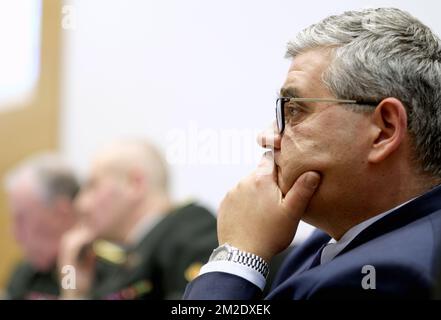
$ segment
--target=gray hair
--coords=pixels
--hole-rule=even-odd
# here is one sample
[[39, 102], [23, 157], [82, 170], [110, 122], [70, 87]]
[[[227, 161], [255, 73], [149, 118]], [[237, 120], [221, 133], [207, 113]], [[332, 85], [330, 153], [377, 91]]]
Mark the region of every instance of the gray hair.
[[367, 100], [378, 101], [387, 97], [396, 97], [406, 106], [408, 117], [408, 127], [414, 150], [414, 158], [423, 172], [441, 178], [441, 41], [430, 29], [408, 13], [394, 8], [379, 8], [345, 12], [341, 15], [331, 16], [304, 30], [292, 41], [288, 43], [287, 57], [293, 57], [308, 50], [323, 48], [331, 50], [333, 57], [328, 69], [322, 75], [323, 82], [336, 97], [344, 99]]
[[79, 183], [72, 168], [64, 162], [64, 160], [58, 155], [50, 153], [45, 153], [43, 154], [39, 154], [25, 160], [7, 173], [5, 180], [5, 186], [6, 190], [11, 190], [17, 183], [23, 179], [30, 179], [29, 181], [34, 184], [44, 201], [50, 202], [61, 196], [67, 197], [69, 199], [73, 200], [78, 192], [79, 190]]

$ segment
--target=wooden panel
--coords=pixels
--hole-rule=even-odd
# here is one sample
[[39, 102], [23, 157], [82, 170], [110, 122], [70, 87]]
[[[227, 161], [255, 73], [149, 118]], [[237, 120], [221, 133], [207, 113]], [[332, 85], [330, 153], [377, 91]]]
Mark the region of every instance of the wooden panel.
[[[0, 163], [0, 175], [3, 181], [4, 173], [20, 160], [38, 151], [49, 150], [54, 150], [58, 148], [59, 124], [59, 74], [61, 25], [60, 21], [61, 13], [61, 0], [44, 0], [41, 29], [41, 74], [33, 96], [27, 103], [7, 111], [0, 113], [0, 148], [1, 152]], [[6, 204], [4, 190], [0, 187], [0, 289], [4, 287], [12, 268], [19, 258], [20, 254], [10, 231], [10, 221]]]

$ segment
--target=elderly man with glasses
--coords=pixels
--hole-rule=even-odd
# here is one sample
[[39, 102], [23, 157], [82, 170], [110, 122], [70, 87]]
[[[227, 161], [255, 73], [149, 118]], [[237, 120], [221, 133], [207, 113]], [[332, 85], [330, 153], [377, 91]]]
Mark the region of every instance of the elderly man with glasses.
[[267, 298], [277, 299], [364, 298], [429, 298], [436, 278], [441, 230], [441, 68], [441, 41], [429, 28], [407, 13], [393, 7], [348, 12], [327, 18], [301, 32], [288, 46], [287, 55], [292, 62], [276, 103], [276, 124], [259, 137], [259, 144], [271, 150], [266, 152], [258, 169], [227, 194], [219, 209], [218, 224], [219, 247], [215, 250], [197, 278], [188, 286], [184, 297], [188, 299], [249, 299], [261, 297], [270, 260], [292, 242], [300, 219], [320, 229], [287, 257]]

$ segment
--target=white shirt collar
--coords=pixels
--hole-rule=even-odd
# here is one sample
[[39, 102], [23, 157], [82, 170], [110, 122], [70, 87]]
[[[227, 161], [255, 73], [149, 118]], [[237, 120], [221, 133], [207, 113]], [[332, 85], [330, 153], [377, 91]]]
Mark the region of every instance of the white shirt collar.
[[320, 263], [323, 264], [328, 262], [335, 258], [342, 250], [364, 230], [371, 225], [385, 216], [403, 206], [417, 198], [417, 196], [385, 212], [375, 216], [369, 219], [364, 221], [348, 230], [338, 241], [333, 238], [329, 241], [327, 245], [323, 249]]

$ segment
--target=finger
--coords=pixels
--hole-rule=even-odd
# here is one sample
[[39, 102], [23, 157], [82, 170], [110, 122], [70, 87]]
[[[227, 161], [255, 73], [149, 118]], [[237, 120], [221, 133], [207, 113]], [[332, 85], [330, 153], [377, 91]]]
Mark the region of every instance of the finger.
[[271, 176], [274, 178], [276, 177], [276, 173], [274, 159], [273, 152], [269, 151], [268, 151], [263, 154], [263, 155], [259, 164], [256, 170], [256, 175], [260, 176], [265, 175]]
[[321, 179], [320, 175], [316, 172], [311, 171], [303, 174], [299, 177], [283, 199], [283, 203], [286, 208], [287, 212], [291, 215], [296, 218], [300, 218], [305, 212], [310, 200], [311, 199], [319, 184]]

